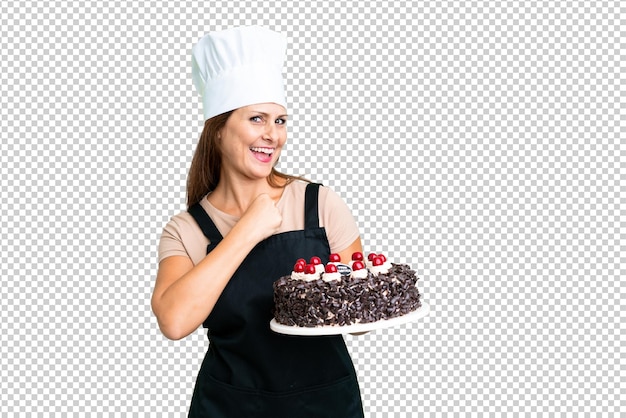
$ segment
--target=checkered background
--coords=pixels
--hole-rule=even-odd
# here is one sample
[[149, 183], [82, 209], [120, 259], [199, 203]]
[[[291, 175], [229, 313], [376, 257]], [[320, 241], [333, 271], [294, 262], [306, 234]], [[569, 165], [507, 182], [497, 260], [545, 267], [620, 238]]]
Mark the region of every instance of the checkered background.
[[256, 23], [285, 33], [290, 41], [284, 70], [290, 103], [289, 142], [279, 168], [320, 181], [336, 190], [351, 207], [361, 229], [365, 250], [384, 250], [395, 261], [410, 263], [418, 272], [420, 289], [433, 311], [419, 322], [346, 339], [356, 366], [367, 417], [442, 416], [452, 414], [532, 416], [541, 414], [626, 413], [624, 393], [624, 259], [621, 184], [624, 151], [623, 52], [623, 5], [616, 1], [432, 1], [194, 2], [48, 2], [4, 2], [0, 8], [0, 174], [0, 415], [5, 416], [64, 415], [185, 416], [207, 340], [202, 329], [181, 341], [169, 341], [160, 334], [149, 304], [157, 266], [157, 245], [162, 228], [172, 215], [184, 209], [186, 172], [202, 126], [201, 105], [190, 80], [190, 48], [205, 32]]

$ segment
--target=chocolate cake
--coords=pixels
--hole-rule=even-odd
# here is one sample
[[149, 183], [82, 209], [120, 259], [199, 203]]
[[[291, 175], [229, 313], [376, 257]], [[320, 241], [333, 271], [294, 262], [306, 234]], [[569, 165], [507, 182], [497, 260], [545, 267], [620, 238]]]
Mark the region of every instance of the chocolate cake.
[[340, 326], [372, 322], [401, 316], [416, 310], [421, 306], [420, 294], [416, 286], [417, 278], [414, 271], [406, 264], [389, 263], [384, 255], [371, 254], [366, 262], [360, 253], [355, 253], [350, 264], [342, 264], [336, 254], [332, 254], [325, 268], [318, 257], [313, 257], [309, 263], [301, 259], [294, 266], [294, 270], [291, 275], [279, 278], [274, 284], [275, 319], [279, 324], [303, 327]]

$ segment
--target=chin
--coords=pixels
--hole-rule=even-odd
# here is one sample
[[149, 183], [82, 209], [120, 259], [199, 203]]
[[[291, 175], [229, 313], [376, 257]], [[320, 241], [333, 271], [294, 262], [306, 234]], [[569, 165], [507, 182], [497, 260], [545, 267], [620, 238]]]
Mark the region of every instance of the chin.
[[266, 179], [271, 175], [272, 170], [270, 169], [271, 170], [257, 171], [256, 171], [250, 174], [250, 178], [255, 180]]

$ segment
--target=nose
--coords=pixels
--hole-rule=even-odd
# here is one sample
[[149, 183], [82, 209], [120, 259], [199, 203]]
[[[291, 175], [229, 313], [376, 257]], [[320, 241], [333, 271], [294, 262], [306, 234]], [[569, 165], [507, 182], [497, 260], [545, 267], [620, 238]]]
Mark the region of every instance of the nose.
[[276, 136], [278, 135], [277, 128], [275, 124], [276, 123], [268, 123], [265, 128], [263, 135], [263, 139], [272, 142], [277, 141], [278, 137]]

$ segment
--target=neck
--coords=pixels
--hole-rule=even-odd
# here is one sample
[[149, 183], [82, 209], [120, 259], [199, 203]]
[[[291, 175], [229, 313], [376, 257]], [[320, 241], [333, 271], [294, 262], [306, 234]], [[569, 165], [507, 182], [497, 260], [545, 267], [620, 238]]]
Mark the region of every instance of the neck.
[[282, 194], [283, 188], [275, 188], [271, 187], [266, 179], [261, 179], [254, 181], [239, 179], [228, 176], [220, 177], [220, 182], [208, 198], [212, 205], [224, 212], [237, 217], [241, 217], [246, 211], [251, 204], [260, 194], [267, 193], [277, 202]]

